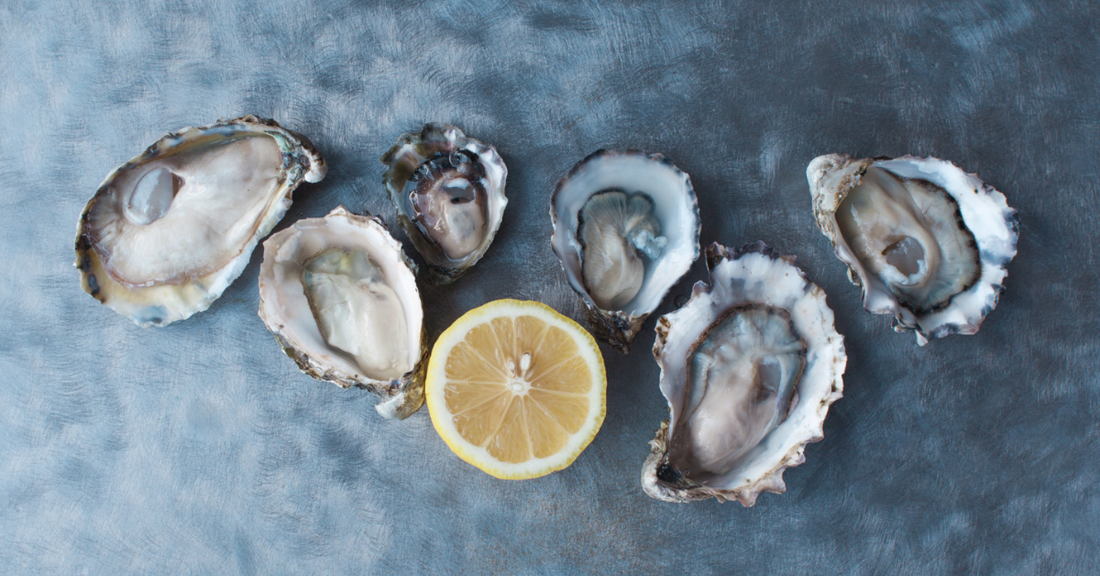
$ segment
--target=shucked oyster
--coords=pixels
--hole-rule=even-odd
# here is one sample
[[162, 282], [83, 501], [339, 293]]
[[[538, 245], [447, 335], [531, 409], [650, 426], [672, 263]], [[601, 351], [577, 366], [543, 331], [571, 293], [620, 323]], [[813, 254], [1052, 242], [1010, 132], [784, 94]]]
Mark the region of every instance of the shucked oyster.
[[458, 278], [484, 255], [499, 228], [507, 201], [504, 190], [508, 169], [493, 147], [466, 136], [456, 127], [444, 124], [429, 123], [419, 134], [405, 133], [381, 160], [388, 166], [382, 178], [397, 210], [398, 222], [428, 265], [432, 281], [446, 285]]
[[351, 214], [341, 205], [323, 218], [303, 219], [265, 241], [259, 281], [261, 301], [259, 314], [289, 357], [295, 360], [303, 371], [317, 379], [334, 382], [342, 387], [356, 386], [369, 389], [384, 399], [375, 407], [384, 417], [402, 419], [415, 412], [423, 403], [423, 369], [427, 351], [423, 343], [423, 311], [413, 269], [398, 243], [378, 219]]
[[853, 159], [845, 155], [830, 154], [813, 159], [807, 170], [817, 225], [833, 244], [838, 258], [849, 266], [849, 279], [863, 288], [863, 306], [872, 313], [893, 315], [895, 331], [915, 330], [919, 344], [955, 333], [970, 334], [977, 332], [985, 316], [996, 306], [1007, 273], [1006, 267], [1015, 255], [1018, 230], [1015, 211], [1007, 205], [1004, 195], [949, 162], [933, 158]]
[[636, 151], [618, 152], [599, 150], [577, 164], [557, 185], [551, 201], [553, 228], [552, 244], [570, 284], [585, 302], [589, 324], [596, 335], [622, 352], [627, 352], [642, 323], [658, 306], [668, 291], [688, 270], [699, 254], [698, 240], [700, 228], [697, 201], [688, 176], [659, 154], [649, 155]]
[[325, 176], [325, 162], [305, 137], [281, 128], [273, 121], [247, 116], [199, 128], [186, 128], [163, 137], [138, 156], [110, 173], [85, 209], [78, 226], [76, 266], [81, 270], [83, 288], [99, 301], [142, 326], [162, 326], [207, 309], [243, 271], [257, 242], [273, 228], [290, 206], [292, 192], [303, 181], [318, 182]]
[[707, 247], [711, 286], [698, 282], [686, 306], [659, 319], [654, 354], [661, 368], [660, 387], [669, 404], [671, 418], [660, 426], [642, 473], [643, 488], [649, 496], [675, 503], [714, 497], [722, 501], [733, 499], [751, 507], [761, 492], [784, 493], [783, 469], [802, 464], [805, 444], [822, 439], [822, 425], [830, 404], [842, 396], [846, 358], [842, 338], [834, 329], [832, 312], [826, 304], [824, 291], [807, 280], [800, 270], [760, 242], [733, 253], [717, 243]]

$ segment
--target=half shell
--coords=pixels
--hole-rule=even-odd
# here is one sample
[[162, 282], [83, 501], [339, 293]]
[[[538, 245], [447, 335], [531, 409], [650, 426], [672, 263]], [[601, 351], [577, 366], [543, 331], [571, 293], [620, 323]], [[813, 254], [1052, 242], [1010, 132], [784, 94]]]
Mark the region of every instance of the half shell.
[[578, 163], [559, 181], [551, 199], [552, 245], [570, 284], [585, 303], [588, 322], [594, 334], [625, 354], [645, 319], [657, 308], [667, 293], [687, 272], [699, 254], [700, 224], [697, 201], [689, 176], [659, 154], [648, 155], [638, 151], [619, 152], [599, 150]]
[[383, 181], [397, 210], [398, 222], [426, 262], [433, 282], [444, 285], [452, 282], [480, 260], [491, 244], [499, 227], [508, 201], [504, 190], [508, 170], [495, 148], [465, 135], [460, 129], [446, 124], [428, 123], [419, 134], [405, 133], [381, 160], [388, 167], [383, 175]]
[[920, 345], [949, 334], [976, 334], [985, 316], [995, 308], [1007, 273], [1006, 267], [1015, 255], [1018, 232], [1016, 211], [1007, 205], [1004, 195], [948, 161], [933, 158], [853, 159], [846, 155], [829, 154], [817, 158], [806, 168], [817, 225], [833, 245], [838, 258], [849, 266], [849, 280], [863, 288], [863, 306], [872, 313], [893, 315], [895, 331], [914, 330]]
[[242, 272], [259, 240], [268, 234], [289, 208], [293, 191], [302, 181], [319, 182], [327, 170], [323, 159], [305, 136], [281, 128], [275, 121], [247, 116], [203, 127], [187, 128], [164, 136], [139, 156], [110, 172], [86, 207], [77, 226], [76, 258], [83, 289], [105, 305], [142, 326], [163, 326], [207, 309]]
[[643, 489], [651, 497], [675, 503], [715, 497], [721, 501], [735, 499], [745, 506], [752, 506], [761, 492], [784, 493], [783, 469], [803, 463], [805, 444], [823, 439], [822, 426], [830, 405], [842, 396], [846, 357], [842, 338], [834, 329], [832, 312], [826, 304], [824, 291], [806, 279], [801, 270], [760, 242], [733, 253], [717, 243], [707, 247], [711, 286], [699, 281], [686, 305], [658, 320], [654, 355], [661, 369], [660, 387], [669, 404], [670, 418], [660, 425], [642, 472]]
[[423, 406], [423, 372], [428, 349], [424, 344], [422, 303], [416, 283], [414, 267], [379, 218], [353, 215], [341, 205], [323, 218], [303, 219], [265, 240], [259, 280], [260, 302], [259, 314], [284, 351], [308, 375], [347, 388], [353, 386], [369, 389], [383, 399], [375, 408], [386, 418], [403, 419]]

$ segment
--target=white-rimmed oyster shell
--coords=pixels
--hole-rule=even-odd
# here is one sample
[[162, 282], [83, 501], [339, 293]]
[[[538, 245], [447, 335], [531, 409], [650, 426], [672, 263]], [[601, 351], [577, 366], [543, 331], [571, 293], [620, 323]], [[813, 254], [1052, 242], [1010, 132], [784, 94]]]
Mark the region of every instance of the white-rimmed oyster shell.
[[654, 355], [661, 369], [660, 390], [669, 402], [670, 420], [661, 423], [642, 471], [642, 485], [648, 496], [672, 502], [685, 502], [713, 497], [723, 501], [735, 499], [745, 506], [752, 506], [761, 492], [784, 493], [783, 469], [804, 463], [804, 445], [823, 439], [822, 425], [830, 405], [842, 396], [846, 355], [823, 291], [805, 278], [801, 270], [760, 242], [733, 253], [717, 243], [706, 248], [711, 285], [697, 282], [690, 299], [682, 308], [658, 319]]
[[985, 316], [995, 308], [1007, 274], [1006, 267], [1015, 255], [1018, 232], [1016, 211], [1007, 205], [1004, 195], [951, 163], [937, 158], [853, 159], [846, 155], [830, 154], [816, 158], [806, 168], [817, 225], [834, 246], [837, 257], [849, 266], [849, 280], [863, 288], [863, 307], [872, 313], [893, 315], [895, 331], [914, 330], [919, 344], [952, 334], [976, 334]]
[[307, 375], [345, 387], [355, 386], [371, 390], [382, 398], [376, 408], [385, 418], [404, 419], [423, 406], [423, 372], [427, 355], [423, 331], [423, 311], [413, 266], [379, 218], [351, 214], [341, 205], [322, 218], [303, 219], [265, 240], [259, 279], [260, 302], [259, 315], [289, 357], [293, 359]]
[[507, 202], [505, 191], [507, 168], [495, 148], [465, 135], [460, 129], [447, 124], [428, 123], [419, 134], [405, 133], [381, 159], [388, 166], [383, 175], [383, 181], [397, 210], [398, 222], [427, 264], [431, 280], [440, 285], [452, 282], [480, 260], [491, 244], [500, 225]]
[[642, 323], [658, 306], [671, 287], [681, 279], [698, 256], [700, 224], [697, 200], [688, 175], [659, 154], [648, 155], [634, 150], [623, 152], [599, 150], [577, 163], [558, 183], [551, 199], [552, 245], [570, 284], [585, 303], [589, 324], [594, 334], [621, 352], [627, 352]]
[[79, 222], [76, 244], [76, 265], [81, 273], [83, 289], [105, 305], [142, 326], [163, 326], [207, 309], [242, 272], [259, 240], [270, 232], [291, 205], [291, 194], [302, 181], [319, 182], [327, 170], [323, 159], [305, 136], [281, 128], [275, 121], [247, 116], [165, 135], [137, 157], [111, 172], [86, 207]]

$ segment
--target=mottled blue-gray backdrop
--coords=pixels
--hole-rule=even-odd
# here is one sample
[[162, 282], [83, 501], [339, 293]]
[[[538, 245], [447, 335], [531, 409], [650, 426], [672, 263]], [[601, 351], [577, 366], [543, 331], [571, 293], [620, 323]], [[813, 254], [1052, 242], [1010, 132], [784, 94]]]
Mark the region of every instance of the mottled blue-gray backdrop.
[[[1100, 8], [1090, 2], [878, 2], [842, 7], [817, 2], [639, 3], [226, 1], [54, 2], [6, 0], [0, 8], [0, 423], [0, 572], [5, 574], [616, 573], [1088, 574], [1100, 571], [1100, 378], [1100, 278], [1095, 247], [1100, 236]], [[310, 136], [331, 164], [326, 181], [301, 188], [283, 224], [345, 206], [389, 216], [378, 159], [400, 134], [433, 120], [451, 122], [497, 147], [509, 165], [509, 207], [495, 244], [472, 273], [448, 288], [423, 288], [432, 338], [468, 308], [501, 297], [537, 298], [579, 319], [582, 311], [550, 248], [548, 202], [553, 185], [575, 162], [600, 146], [663, 152], [692, 176], [703, 214], [702, 241], [737, 245], [761, 239], [792, 255], [827, 292], [850, 355], [843, 397], [829, 413], [823, 442], [807, 447], [805, 464], [787, 472], [788, 494], [762, 496], [753, 509], [714, 501], [679, 506], [651, 500], [640, 490], [639, 473], [654, 429], [667, 412], [658, 390], [651, 318], [629, 357], [604, 349], [609, 375], [607, 418], [598, 437], [570, 469], [534, 481], [497, 481], [453, 457], [422, 411], [403, 423], [381, 420], [368, 393], [314, 382], [284, 356], [256, 314], [258, 251], [239, 280], [205, 313], [164, 329], [139, 329], [82, 293], [72, 262], [75, 221], [105, 174], [170, 130], [248, 113], [267, 116]], [[1020, 214], [1021, 239], [1002, 300], [978, 335], [937, 341], [923, 348], [859, 307], [859, 295], [813, 222], [804, 169], [813, 156], [828, 152], [876, 155], [921, 154], [951, 159], [1001, 190]], [[700, 261], [659, 311], [669, 311], [704, 274]]]

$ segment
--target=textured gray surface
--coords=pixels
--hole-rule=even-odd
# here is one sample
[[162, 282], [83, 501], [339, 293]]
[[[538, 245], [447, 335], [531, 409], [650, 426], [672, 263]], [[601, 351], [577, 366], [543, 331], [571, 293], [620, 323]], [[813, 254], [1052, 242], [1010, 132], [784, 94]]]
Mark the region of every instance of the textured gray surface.
[[[207, 8], [184, 2], [6, 2], [0, 8], [0, 240], [4, 251], [0, 319], [0, 572], [5, 574], [408, 573], [624, 573], [1085, 574], [1100, 571], [1099, 278], [1097, 258], [1100, 138], [1100, 9], [1086, 2], [878, 2], [844, 9], [803, 2], [701, 3], [695, 6], [495, 3], [341, 5], [318, 2], [226, 2]], [[539, 480], [499, 482], [456, 459], [436, 435], [425, 411], [400, 424], [380, 419], [368, 394], [318, 383], [298, 373], [256, 316], [258, 252], [243, 275], [209, 311], [165, 329], [138, 329], [82, 292], [71, 264], [74, 223], [103, 176], [169, 130], [248, 113], [271, 117], [312, 137], [332, 166], [324, 183], [303, 187], [283, 224], [344, 205], [388, 215], [378, 158], [400, 134], [430, 120], [448, 121], [497, 146], [510, 166], [510, 205], [496, 243], [472, 273], [447, 289], [424, 288], [433, 336], [470, 307], [501, 297], [537, 298], [579, 319], [582, 312], [550, 249], [547, 202], [554, 183], [573, 163], [600, 146], [663, 152], [692, 176], [703, 210], [702, 240], [738, 245], [760, 239], [792, 255], [828, 293], [850, 357], [845, 390], [803, 466], [787, 471], [788, 494], [762, 496], [754, 509], [712, 502], [678, 506], [645, 498], [637, 480], [649, 438], [666, 411], [657, 388], [651, 319], [629, 357], [604, 350], [610, 376], [607, 419], [597, 439], [570, 469]], [[1000, 305], [977, 336], [948, 338], [922, 348], [859, 308], [858, 294], [812, 221], [804, 167], [817, 154], [834, 151], [865, 155], [923, 154], [950, 158], [1003, 191], [1020, 213], [1021, 240]], [[700, 262], [673, 294], [682, 298], [703, 274]]]

